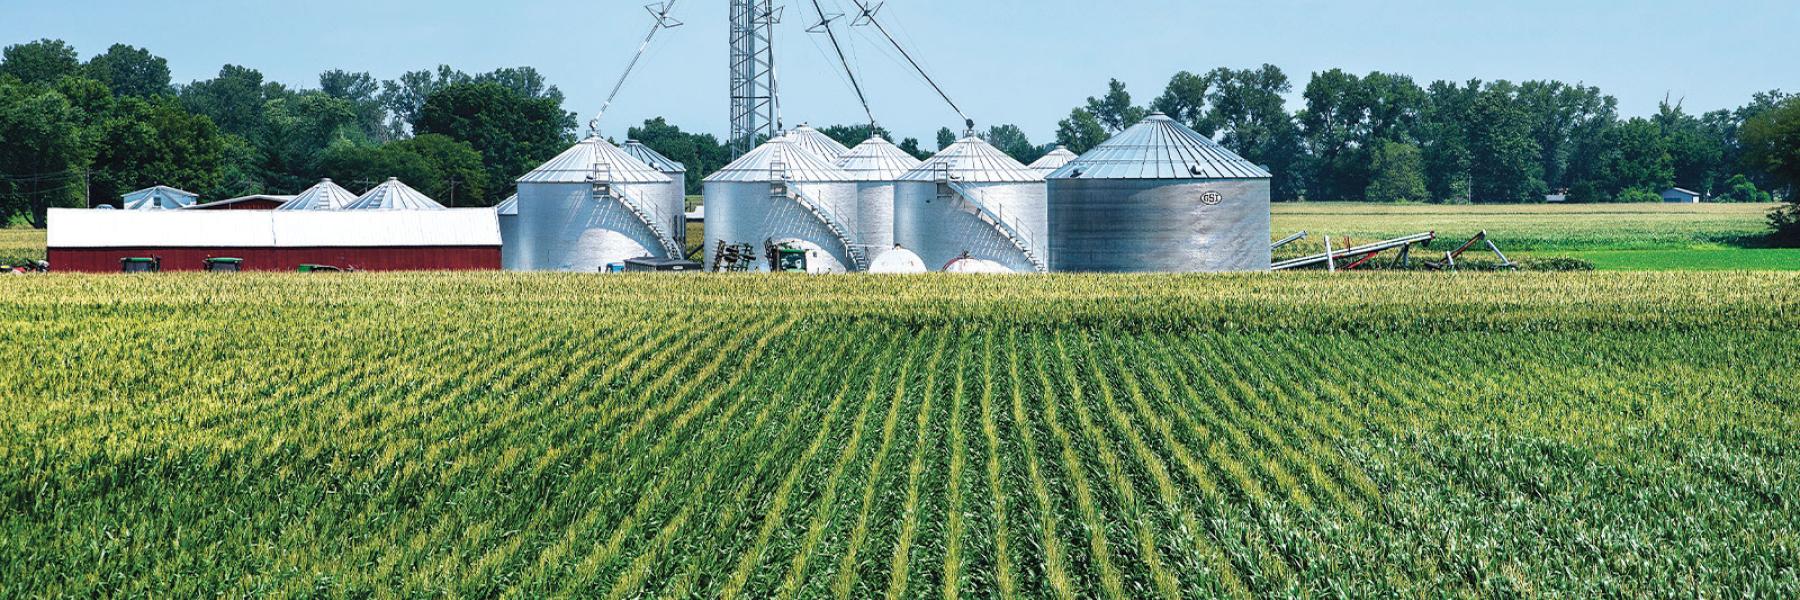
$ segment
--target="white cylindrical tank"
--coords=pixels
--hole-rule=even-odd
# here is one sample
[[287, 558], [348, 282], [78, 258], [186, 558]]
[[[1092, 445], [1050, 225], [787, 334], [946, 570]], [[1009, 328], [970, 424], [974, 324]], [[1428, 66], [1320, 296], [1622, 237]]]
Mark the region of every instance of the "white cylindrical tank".
[[1165, 115], [1158, 112], [1049, 175], [1050, 259], [1053, 270], [1073, 272], [1196, 272], [1267, 271], [1271, 266], [1270, 173]]
[[637, 140], [628, 140], [621, 150], [663, 174], [671, 180], [661, 196], [660, 205], [665, 217], [671, 218], [669, 226], [678, 240], [685, 244], [686, 240], [686, 226], [687, 170], [685, 165], [669, 158]]
[[518, 270], [519, 258], [517, 250], [519, 240], [518, 231], [518, 195], [514, 194], [504, 201], [494, 207], [502, 238], [502, 269], [509, 271]]
[[884, 252], [894, 247], [894, 209], [897, 180], [911, 170], [919, 166], [921, 162], [884, 138], [875, 136], [850, 150], [835, 163], [855, 178], [858, 184], [859, 237], [872, 254]]
[[924, 274], [930, 271], [923, 261], [916, 253], [901, 247], [896, 247], [879, 255], [872, 263], [869, 272], [873, 274]]
[[599, 137], [587, 138], [518, 180], [517, 270], [533, 271], [594, 272], [629, 259], [645, 257], [677, 258], [669, 247], [679, 245], [669, 224], [678, 222], [679, 216], [668, 215], [665, 205], [671, 179]]
[[715, 268], [720, 245], [748, 244], [765, 267], [770, 249], [783, 245], [808, 251], [809, 271], [817, 273], [839, 273], [863, 270], [868, 256], [856, 234], [859, 226], [857, 185], [850, 174], [786, 138], [776, 138], [750, 152], [704, 180], [706, 219], [706, 266]]
[[897, 187], [895, 209], [895, 242], [918, 253], [933, 270], [944, 270], [951, 261], [967, 256], [999, 263], [1016, 272], [1040, 272], [1046, 270], [1047, 232], [1046, 192], [1042, 176], [976, 136], [970, 136], [951, 145], [901, 177]]

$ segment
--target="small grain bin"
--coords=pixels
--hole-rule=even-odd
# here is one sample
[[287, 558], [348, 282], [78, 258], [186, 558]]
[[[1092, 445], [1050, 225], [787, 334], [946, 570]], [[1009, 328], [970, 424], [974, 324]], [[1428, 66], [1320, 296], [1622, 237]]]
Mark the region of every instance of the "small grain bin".
[[1078, 157], [1077, 155], [1062, 145], [1057, 145], [1054, 149], [1029, 165], [1030, 168], [1046, 175], [1050, 174]]
[[850, 150], [836, 162], [837, 166], [850, 173], [858, 181], [859, 235], [862, 243], [875, 252], [885, 251], [894, 245], [894, 208], [897, 180], [906, 173], [920, 165], [920, 161], [885, 139], [877, 135]]
[[373, 188], [343, 208], [348, 211], [436, 211], [447, 210], [444, 206], [422, 193], [395, 178], [389, 178], [387, 181]]
[[706, 215], [706, 267], [718, 268], [718, 254], [722, 248], [735, 255], [751, 254], [765, 261], [784, 249], [805, 254], [805, 270], [814, 273], [839, 273], [865, 270], [869, 250], [855, 237], [858, 230], [857, 186], [852, 175], [784, 137], [763, 144], [704, 180]]
[[1053, 270], [1073, 272], [1198, 272], [1261, 271], [1270, 269], [1270, 173], [1162, 113], [1158, 112], [1049, 175], [1050, 262]]
[[805, 124], [801, 125], [789, 131], [783, 136], [791, 140], [801, 147], [825, 159], [829, 162], [835, 162], [850, 151], [850, 148], [820, 131]]
[[514, 194], [503, 202], [493, 207], [497, 218], [502, 240], [502, 268], [506, 270], [516, 270], [519, 262], [519, 257], [516, 252], [519, 239], [518, 232], [518, 195]]
[[665, 187], [659, 206], [664, 216], [673, 218], [669, 226], [676, 240], [686, 246], [686, 227], [687, 169], [684, 164], [673, 160], [636, 140], [629, 140], [625, 145], [621, 146], [621, 150], [663, 174], [671, 180], [671, 184]]
[[875, 274], [903, 275], [908, 274], [924, 274], [931, 271], [917, 254], [900, 247], [896, 247], [879, 255], [872, 263], [869, 272]]
[[895, 208], [895, 242], [918, 253], [932, 269], [942, 270], [954, 260], [971, 257], [993, 261], [1019, 272], [1046, 272], [1048, 266], [1044, 259], [1047, 249], [1046, 192], [1042, 176], [976, 136], [970, 136], [953, 144], [899, 178]]
[[595, 272], [609, 265], [640, 257], [681, 258], [685, 252], [671, 225], [682, 218], [664, 206], [672, 179], [597, 136], [585, 139], [518, 180], [517, 244], [507, 241], [508, 251], [516, 256], [516, 270], [535, 271]]
[[335, 184], [331, 179], [327, 178], [279, 206], [274, 210], [287, 211], [304, 211], [343, 210], [358, 199], [357, 195]]

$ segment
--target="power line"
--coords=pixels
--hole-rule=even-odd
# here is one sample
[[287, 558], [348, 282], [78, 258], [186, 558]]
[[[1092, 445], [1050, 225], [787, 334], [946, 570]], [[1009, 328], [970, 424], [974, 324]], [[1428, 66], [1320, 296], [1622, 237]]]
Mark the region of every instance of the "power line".
[[930, 85], [950, 107], [962, 117], [968, 130], [973, 131], [976, 123], [957, 105], [937, 82], [931, 78], [924, 68], [894, 37], [880, 21], [876, 19], [876, 12], [882, 7], [884, 3], [877, 3], [872, 6], [865, 0], [852, 0], [862, 12], [852, 25], [865, 24], [873, 24], [882, 34], [902, 55], [907, 61]]
[[825, 14], [818, 0], [811, 0], [821, 21], [808, 31], [815, 34], [821, 29], [826, 33], [848, 78], [850, 83], [863, 107], [868, 118], [872, 133], [878, 125], [867, 98], [857, 78], [831, 25], [834, 20], [844, 16], [840, 14], [829, 16]]

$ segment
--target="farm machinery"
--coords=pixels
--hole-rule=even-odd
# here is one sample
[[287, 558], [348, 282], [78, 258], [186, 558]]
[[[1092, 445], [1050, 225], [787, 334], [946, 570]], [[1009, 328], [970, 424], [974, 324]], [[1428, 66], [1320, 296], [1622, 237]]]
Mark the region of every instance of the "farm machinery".
[[[1352, 270], [1371, 266], [1382, 253], [1398, 250], [1389, 268], [1409, 269], [1413, 267], [1413, 248], [1425, 249], [1438, 238], [1436, 232], [1425, 232], [1407, 236], [1361, 245], [1353, 245], [1346, 240], [1342, 247], [1335, 247], [1330, 236], [1323, 237], [1325, 252], [1277, 262], [1271, 268], [1276, 271], [1323, 266], [1329, 271]], [[1442, 261], [1423, 260], [1419, 263], [1430, 270], [1456, 270], [1458, 260], [1467, 252], [1483, 245], [1499, 259], [1499, 269], [1513, 269], [1517, 267], [1492, 240], [1486, 231], [1482, 231], [1454, 250], [1446, 251]], [[1308, 237], [1308, 232], [1303, 231], [1273, 243], [1272, 249], [1277, 249]]]

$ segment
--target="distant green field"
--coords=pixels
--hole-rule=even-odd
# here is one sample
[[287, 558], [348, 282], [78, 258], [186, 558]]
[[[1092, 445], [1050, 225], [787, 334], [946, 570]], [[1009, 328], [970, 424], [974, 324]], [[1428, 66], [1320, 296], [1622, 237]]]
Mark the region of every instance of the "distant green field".
[[1527, 252], [1717, 248], [1755, 245], [1768, 231], [1766, 215], [1774, 205], [1751, 204], [1472, 205], [1408, 205], [1352, 203], [1299, 203], [1274, 205], [1273, 228], [1277, 238], [1302, 230], [1311, 232], [1310, 244], [1321, 247], [1324, 234], [1364, 242], [1429, 231], [1436, 231], [1443, 240], [1460, 242], [1485, 229], [1507, 252]]
[[1800, 249], [1757, 249], [1725, 248], [1720, 249], [1625, 250], [1573, 252], [1566, 255], [1592, 262], [1598, 270], [1644, 271], [1719, 271], [1742, 270], [1783, 271], [1800, 270]]

